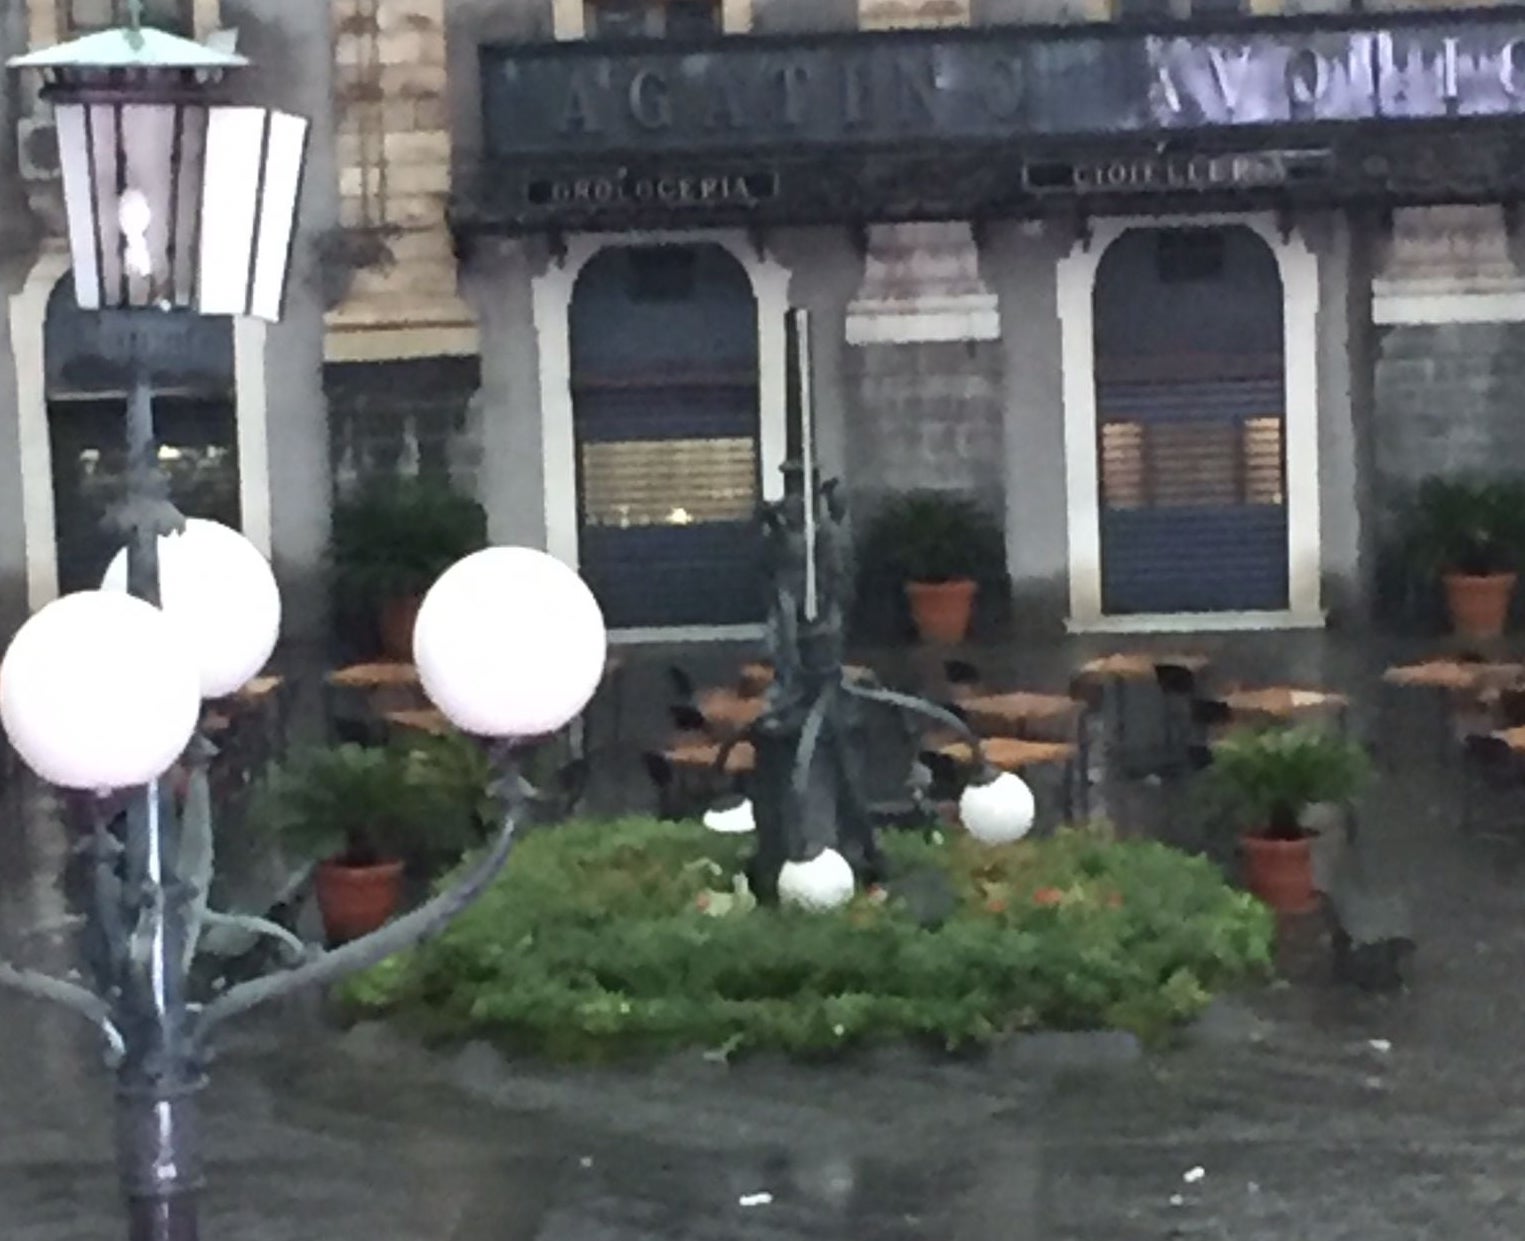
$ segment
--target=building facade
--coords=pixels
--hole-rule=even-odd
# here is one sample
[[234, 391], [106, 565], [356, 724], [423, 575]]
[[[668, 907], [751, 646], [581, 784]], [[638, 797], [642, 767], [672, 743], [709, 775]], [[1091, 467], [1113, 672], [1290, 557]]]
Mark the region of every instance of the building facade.
[[[1281, 6], [1094, 0], [541, 0], [166, 0], [162, 20], [202, 31], [234, 27], [257, 66], [242, 88], [316, 119], [287, 319], [269, 331], [228, 323], [171, 347], [160, 406], [191, 505], [240, 519], [302, 599], [292, 632], [321, 627], [322, 556], [332, 495], [371, 474], [447, 473], [483, 500], [494, 539], [542, 546], [585, 571], [618, 631], [633, 637], [744, 634], [761, 621], [750, 520], [758, 500], [780, 495], [807, 387], [820, 468], [843, 479], [860, 520], [895, 493], [930, 488], [977, 498], [1002, 520], [1016, 616], [1027, 625], [1097, 631], [1312, 626], [1365, 615], [1378, 595], [1389, 507], [1425, 474], [1525, 464], [1512, 381], [1525, 367], [1525, 291], [1513, 205], [1525, 188], [1525, 10], [1278, 11]], [[111, 419], [110, 331], [69, 316], [45, 149], [46, 109], [20, 89], [1, 128], [0, 233], [11, 310], [0, 355], [0, 432], [14, 391], [15, 467], [0, 465], [0, 587], [34, 606], [93, 572], [92, 487]], [[2, 46], [62, 37], [111, 8], [88, 0], [0, 0]], [[793, 309], [810, 310], [808, 342], [789, 339]]]

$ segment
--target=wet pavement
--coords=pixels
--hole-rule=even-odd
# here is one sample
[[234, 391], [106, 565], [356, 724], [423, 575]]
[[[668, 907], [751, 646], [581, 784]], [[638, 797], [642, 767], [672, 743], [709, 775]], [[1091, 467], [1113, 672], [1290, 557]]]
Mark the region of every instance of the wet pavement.
[[[568, 1070], [506, 1062], [476, 1047], [446, 1057], [411, 1048], [377, 1026], [337, 1032], [309, 1005], [267, 1016], [230, 1036], [206, 1101], [210, 1174], [204, 1234], [210, 1241], [958, 1241], [1116, 1241], [1178, 1237], [1297, 1241], [1520, 1237], [1525, 1218], [1525, 789], [1488, 805], [1481, 831], [1461, 831], [1459, 768], [1444, 759], [1441, 705], [1424, 695], [1378, 694], [1375, 681], [1389, 649], [1320, 638], [1240, 638], [1216, 644], [1235, 678], [1350, 687], [1360, 694], [1355, 725], [1380, 745], [1383, 776], [1361, 816], [1361, 849], [1383, 883], [1407, 895], [1419, 949], [1409, 993], [1382, 999], [1333, 986], [1315, 926], [1289, 928], [1286, 983], [1219, 1011], [1188, 1047], [1098, 1066], [1009, 1049], [984, 1060], [937, 1064], [909, 1051], [814, 1068], [765, 1059], [727, 1068], [697, 1056], [642, 1069]], [[99, 1241], [121, 1235], [109, 1151], [109, 1086], [88, 1035], [65, 1016], [0, 994], [0, 1236], [6, 1241]], [[58, 830], [30, 814], [0, 838], [0, 940], [29, 956], [48, 940], [25, 933], [67, 917], [57, 885], [66, 845]], [[1079, 648], [983, 655], [992, 672], [1040, 689], [1062, 686]], [[1161, 827], [1190, 814], [1169, 785], [1117, 789], [1115, 814]], [[626, 689], [630, 703], [658, 701], [659, 661]], [[633, 748], [655, 724], [634, 705], [622, 725]]]

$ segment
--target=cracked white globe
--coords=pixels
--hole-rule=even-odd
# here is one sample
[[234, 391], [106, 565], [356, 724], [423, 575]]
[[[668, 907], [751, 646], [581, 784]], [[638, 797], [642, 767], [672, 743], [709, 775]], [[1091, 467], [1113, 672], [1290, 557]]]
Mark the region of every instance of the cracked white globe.
[[420, 608], [414, 634], [414, 657], [424, 689], [436, 706], [461, 730], [472, 735], [499, 738], [530, 738], [552, 735], [580, 715], [602, 682], [607, 656], [607, 636], [602, 612], [590, 589], [576, 572], [545, 552], [521, 547], [494, 547], [472, 554], [447, 570], [429, 592]]
[[178, 628], [159, 609], [130, 595], [94, 590], [68, 595], [41, 609], [20, 628], [0, 664], [0, 721], [20, 759], [44, 780], [69, 789], [100, 791], [139, 786], [159, 777], [179, 759], [194, 733], [202, 704], [197, 669]]

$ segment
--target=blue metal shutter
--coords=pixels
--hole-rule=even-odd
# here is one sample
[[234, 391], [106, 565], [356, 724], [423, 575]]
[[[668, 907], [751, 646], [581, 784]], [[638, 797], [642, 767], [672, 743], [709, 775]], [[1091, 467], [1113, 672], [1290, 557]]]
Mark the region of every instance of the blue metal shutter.
[[1199, 358], [1189, 364], [1179, 357], [1168, 359], [1170, 377], [1139, 375], [1140, 367], [1118, 367], [1097, 376], [1104, 611], [1108, 614], [1282, 610], [1288, 606], [1288, 559], [1284, 443], [1284, 384], [1281, 359]]
[[573, 304], [573, 380], [582, 571], [614, 628], [730, 625], [759, 622], [764, 612], [756, 506], [759, 489], [759, 391], [755, 305], [744, 269], [722, 248], [706, 247], [629, 247], [604, 251], [584, 271]]

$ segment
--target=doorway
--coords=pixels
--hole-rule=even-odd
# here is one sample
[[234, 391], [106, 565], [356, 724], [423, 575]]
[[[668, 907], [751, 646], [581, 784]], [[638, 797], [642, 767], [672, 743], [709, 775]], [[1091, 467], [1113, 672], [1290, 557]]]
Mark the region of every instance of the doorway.
[[755, 625], [765, 612], [755, 514], [760, 493], [758, 311], [747, 271], [725, 248], [714, 244], [610, 247], [597, 253], [579, 273], [570, 310], [571, 382], [576, 459], [579, 565], [613, 629]]
[[1289, 575], [1283, 291], [1275, 253], [1247, 226], [1130, 229], [1100, 259], [1093, 296], [1102, 609], [1105, 615], [1283, 611], [1289, 607]]
[[65, 276], [50, 293], [44, 326], [45, 389], [52, 477], [57, 589], [62, 593], [98, 587], [107, 566], [127, 537], [107, 524], [110, 511], [123, 495], [127, 475], [126, 414], [134, 364], [146, 365], [154, 394], [155, 435], [160, 465], [168, 479], [170, 499], [185, 516], [217, 520], [238, 530], [242, 524], [232, 320], [178, 311], [136, 310], [83, 311], [77, 304], [71, 276]]

